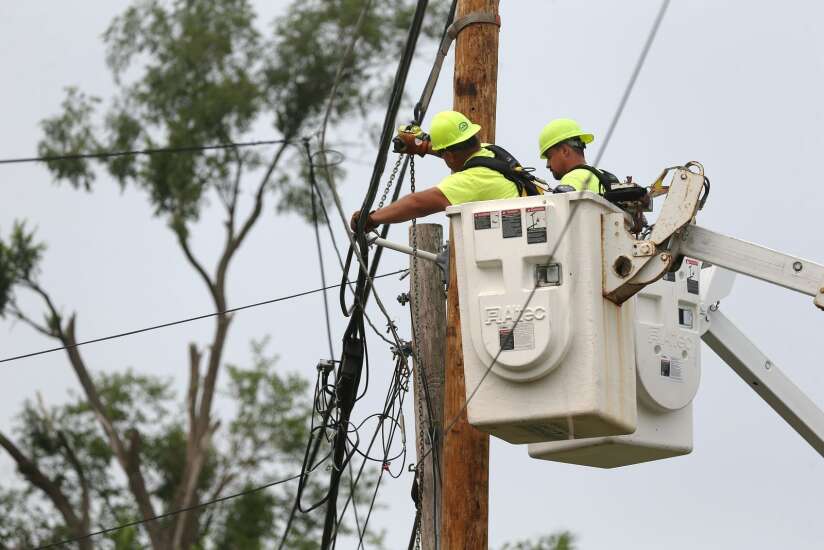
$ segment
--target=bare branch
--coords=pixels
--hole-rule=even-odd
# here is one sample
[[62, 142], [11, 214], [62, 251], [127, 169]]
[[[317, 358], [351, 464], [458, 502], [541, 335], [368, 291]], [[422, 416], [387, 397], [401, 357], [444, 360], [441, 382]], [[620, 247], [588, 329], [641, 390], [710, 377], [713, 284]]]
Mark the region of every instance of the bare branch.
[[196, 413], [197, 407], [197, 401], [200, 377], [200, 364], [202, 355], [198, 350], [195, 344], [191, 343], [189, 347], [190, 365], [190, 373], [189, 388], [187, 396], [187, 409], [189, 418], [190, 432], [195, 431], [197, 417]]
[[68, 460], [78, 477], [81, 488], [82, 510], [82, 530], [88, 533], [90, 525], [90, 494], [88, 481], [85, 475], [84, 470], [78, 458], [63, 431], [57, 428], [56, 433], [61, 445], [64, 449]]
[[225, 309], [225, 307], [221, 308], [218, 304], [218, 299], [214, 284], [206, 271], [200, 263], [195, 257], [190, 248], [187, 238], [180, 231], [175, 231], [178, 242], [187, 260], [194, 268], [208, 288], [209, 292], [219, 309]]
[[41, 392], [36, 392], [37, 403], [48, 430], [55, 433], [59, 441], [60, 445], [65, 450], [65, 455], [77, 475], [81, 490], [82, 521], [82, 530], [88, 533], [90, 525], [90, 503], [89, 486], [82, 466], [78, 458], [64, 433], [56, 424], [52, 415], [49, 411], [46, 405]]
[[53, 332], [47, 327], [36, 322], [23, 313], [19, 306], [14, 301], [10, 300], [9, 302], [8, 311], [11, 315], [11, 316], [29, 326], [39, 333], [51, 338], [59, 338], [59, 336]]
[[[116, 431], [112, 422], [108, 416], [90, 375], [76, 345], [75, 328], [76, 315], [72, 315], [61, 337], [62, 342], [66, 349], [71, 364], [85, 393], [87, 399], [109, 440], [109, 444], [128, 479], [130, 489], [134, 496], [141, 514], [145, 517], [152, 517], [156, 515], [140, 467], [139, 457], [134, 456], [135, 448], [133, 439], [132, 449], [127, 450]], [[154, 547], [159, 549], [162, 538], [161, 529], [155, 522], [148, 522], [145, 527]]]
[[[208, 450], [211, 444], [212, 436], [220, 424], [216, 423], [208, 427], [198, 441], [199, 445], [191, 455], [191, 466], [188, 477], [182, 479], [183, 495], [181, 501], [183, 509], [193, 505], [197, 494], [197, 485], [208, 454]], [[175, 549], [183, 548], [183, 541], [187, 534], [191, 536], [194, 531], [193, 526], [194, 521], [202, 511], [196, 510], [190, 510], [178, 514], [174, 526], [171, 548]]]
[[243, 158], [239, 150], [235, 148], [236, 149], [232, 149], [236, 159], [237, 167], [231, 191], [228, 208], [227, 209], [229, 217], [227, 221], [227, 242], [233, 242], [235, 234], [235, 223], [237, 204], [239, 195], [240, 185], [243, 168]]
[[288, 142], [284, 142], [279, 146], [268, 167], [266, 172], [259, 185], [255, 195], [254, 207], [243, 224], [237, 236], [230, 244], [225, 251], [218, 268], [217, 281], [218, 287], [225, 277], [225, 273], [230, 259], [245, 239], [251, 229], [257, 221], [262, 211], [265, 192], [270, 182], [271, 177], [288, 145]]
[[[83, 522], [75, 513], [72, 505], [64, 493], [60, 490], [59, 486], [45, 475], [30, 458], [25, 455], [18, 447], [0, 431], [0, 444], [14, 460], [20, 473], [33, 485], [42, 491], [51, 501], [60, 513], [64, 521], [74, 536], [78, 537], [86, 535], [88, 531]], [[87, 539], [78, 542], [80, 549], [91, 550], [91, 542]]]

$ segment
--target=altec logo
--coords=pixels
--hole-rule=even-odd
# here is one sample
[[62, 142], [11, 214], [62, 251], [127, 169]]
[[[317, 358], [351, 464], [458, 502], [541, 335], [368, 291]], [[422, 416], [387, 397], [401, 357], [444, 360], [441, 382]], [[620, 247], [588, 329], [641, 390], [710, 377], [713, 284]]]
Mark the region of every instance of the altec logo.
[[495, 324], [514, 323], [520, 317], [520, 322], [538, 321], [546, 318], [546, 309], [542, 307], [528, 307], [523, 310], [523, 314], [521, 314], [522, 307], [517, 305], [509, 305], [505, 306], [487, 307], [484, 311], [485, 315], [484, 324], [487, 325]]

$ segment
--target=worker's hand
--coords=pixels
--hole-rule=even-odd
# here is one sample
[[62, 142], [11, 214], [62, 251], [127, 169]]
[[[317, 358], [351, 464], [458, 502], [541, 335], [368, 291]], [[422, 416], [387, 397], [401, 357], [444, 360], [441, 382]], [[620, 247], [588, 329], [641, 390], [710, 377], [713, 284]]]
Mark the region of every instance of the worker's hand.
[[403, 126], [399, 128], [397, 135], [392, 139], [394, 152], [412, 155], [416, 154], [422, 157], [432, 153], [431, 148], [431, 141], [430, 137], [416, 126]]
[[[356, 231], [357, 226], [360, 214], [360, 210], [356, 210], [352, 215], [350, 222], [350, 227], [353, 232]], [[367, 234], [374, 229], [375, 229], [376, 225], [372, 219], [372, 215], [373, 211], [368, 216], [364, 230]]]

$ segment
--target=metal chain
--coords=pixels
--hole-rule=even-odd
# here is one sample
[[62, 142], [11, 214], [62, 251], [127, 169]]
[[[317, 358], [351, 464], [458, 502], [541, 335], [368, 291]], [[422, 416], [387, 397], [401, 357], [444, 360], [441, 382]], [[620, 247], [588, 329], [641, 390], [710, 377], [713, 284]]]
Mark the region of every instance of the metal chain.
[[[399, 154], [396, 162], [393, 168], [388, 181], [384, 189], [378, 205], [378, 209], [383, 208], [389, 192], [393, 184], [402, 161], [404, 155]], [[413, 185], [413, 192], [414, 190], [414, 183]]]
[[[418, 248], [417, 227], [417, 219], [411, 219], [412, 228], [412, 254], [411, 259], [414, 276], [412, 278], [412, 319], [414, 340], [413, 351], [416, 373], [416, 381], [420, 383], [419, 395], [417, 400], [418, 418], [418, 437], [420, 442], [419, 457], [426, 455], [426, 432], [424, 425], [426, 417], [424, 413], [422, 402], [425, 394], [424, 381], [425, 377], [421, 375], [425, 369], [424, 363], [421, 359], [418, 346], [419, 333], [420, 287], [417, 252]], [[416, 466], [416, 474], [418, 478], [418, 496], [421, 507], [424, 500], [424, 474], [425, 470], [420, 462]], [[410, 189], [413, 194], [416, 190], [416, 181], [414, 157], [410, 155], [409, 163], [410, 173]], [[422, 521], [418, 525], [416, 537], [416, 550], [420, 550], [421, 545]]]

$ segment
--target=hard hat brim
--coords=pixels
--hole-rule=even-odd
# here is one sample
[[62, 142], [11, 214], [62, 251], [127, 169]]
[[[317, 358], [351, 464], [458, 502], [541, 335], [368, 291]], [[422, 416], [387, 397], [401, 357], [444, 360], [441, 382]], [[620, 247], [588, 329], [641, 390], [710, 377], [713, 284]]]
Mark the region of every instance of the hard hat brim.
[[590, 133], [586, 133], [580, 134], [576, 133], [571, 135], [562, 136], [543, 148], [540, 155], [540, 159], [546, 159], [546, 151], [552, 147], [568, 139], [576, 137], [580, 138], [583, 143], [586, 144], [592, 143], [594, 140], [594, 135]]
[[432, 149], [434, 151], [439, 151], [461, 142], [465, 141], [475, 135], [481, 130], [481, 126], [475, 123], [471, 123], [468, 129], [462, 134], [455, 139], [449, 142], [442, 144], [437, 147], [433, 146]]

